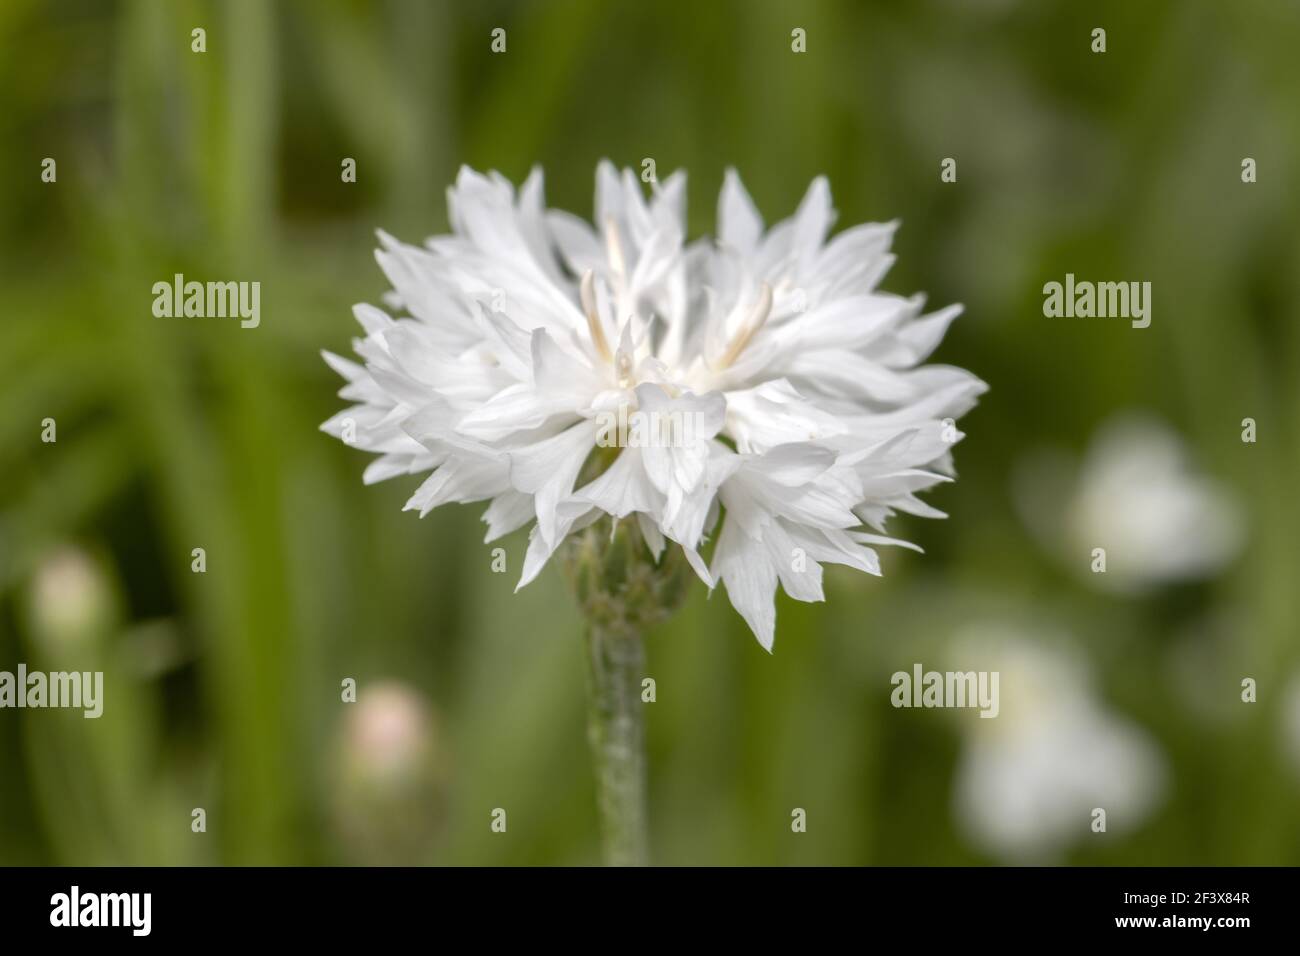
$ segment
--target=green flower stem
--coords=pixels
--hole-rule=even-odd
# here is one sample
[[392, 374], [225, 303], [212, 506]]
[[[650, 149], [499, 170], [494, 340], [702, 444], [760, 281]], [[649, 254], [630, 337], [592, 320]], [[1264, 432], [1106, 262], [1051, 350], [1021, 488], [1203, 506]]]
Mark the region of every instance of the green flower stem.
[[646, 675], [644, 636], [654, 626], [667, 619], [683, 600], [691, 573], [680, 548], [671, 545], [656, 561], [634, 522], [601, 520], [566, 541], [563, 564], [587, 625], [589, 710], [588, 731], [596, 776], [598, 804], [605, 859], [609, 865], [645, 865], [649, 860], [645, 726], [647, 704], [641, 700], [641, 685]]
[[588, 712], [588, 734], [596, 776], [597, 798], [606, 864], [613, 866], [642, 866], [648, 862], [648, 844], [644, 707], [639, 696], [645, 657], [641, 636], [633, 631], [591, 625], [587, 633], [589, 707]]

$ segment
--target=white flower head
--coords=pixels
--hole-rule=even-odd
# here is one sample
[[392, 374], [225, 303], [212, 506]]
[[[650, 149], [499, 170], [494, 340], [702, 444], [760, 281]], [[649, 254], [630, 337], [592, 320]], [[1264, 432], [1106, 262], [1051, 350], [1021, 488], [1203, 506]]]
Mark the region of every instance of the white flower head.
[[[532, 580], [567, 536], [605, 515], [636, 521], [652, 552], [674, 542], [709, 588], [719, 580], [764, 647], [773, 646], [776, 584], [801, 601], [822, 600], [821, 562], [841, 563], [878, 575], [874, 544], [903, 543], [883, 536], [885, 520], [897, 511], [942, 517], [915, 494], [951, 477], [950, 446], [962, 436], [953, 426], [986, 386], [960, 368], [923, 364], [961, 307], [922, 314], [923, 300], [880, 292], [895, 224], [858, 225], [827, 240], [835, 216], [825, 178], [815, 179], [794, 216], [767, 229], [737, 175], [729, 170], [719, 199], [717, 240], [685, 241], [685, 176], [679, 172], [654, 186], [648, 200], [637, 176], [603, 161], [596, 170], [595, 225], [544, 205], [541, 173], [535, 170], [517, 192], [504, 177], [462, 169], [448, 196], [452, 232], [411, 247], [380, 232], [379, 263], [394, 288], [384, 299], [393, 314], [365, 304], [353, 309], [366, 334], [353, 345], [364, 366], [327, 353], [326, 360], [348, 380], [340, 395], [353, 403], [321, 428], [379, 456], [364, 472], [367, 483], [403, 474], [430, 473], [406, 505], [422, 514], [445, 502], [486, 502], [487, 541], [532, 525], [520, 586]], [[650, 439], [602, 449], [610, 420], [630, 413], [691, 428], [649, 428]], [[710, 567], [700, 555], [721, 520]], [[590, 479], [589, 458], [604, 466]]]
[[1095, 436], [1076, 475], [1064, 457], [1048, 451], [1028, 460], [1019, 473], [1018, 502], [1030, 527], [1049, 548], [1058, 549], [1075, 568], [1089, 568], [1086, 559], [1095, 547], [1106, 550], [1106, 574], [1087, 574], [1091, 584], [1112, 590], [1138, 592], [1169, 583], [1213, 577], [1240, 552], [1245, 536], [1242, 508], [1228, 487], [1195, 469], [1190, 451], [1178, 434], [1155, 418], [1139, 413], [1126, 413], [1106, 423]]
[[1096, 809], [1105, 809], [1107, 832], [1121, 834], [1135, 830], [1156, 807], [1164, 792], [1167, 774], [1165, 758], [1152, 738], [1140, 727], [1109, 708], [1093, 691], [1086, 661], [1067, 647], [1035, 638], [999, 624], [972, 624], [955, 643], [957, 659], [982, 661], [1000, 674], [1000, 710], [996, 719], [963, 721], [967, 737], [955, 778], [954, 808], [957, 821], [971, 842], [1009, 863], [1055, 863], [1066, 848], [1090, 835]]

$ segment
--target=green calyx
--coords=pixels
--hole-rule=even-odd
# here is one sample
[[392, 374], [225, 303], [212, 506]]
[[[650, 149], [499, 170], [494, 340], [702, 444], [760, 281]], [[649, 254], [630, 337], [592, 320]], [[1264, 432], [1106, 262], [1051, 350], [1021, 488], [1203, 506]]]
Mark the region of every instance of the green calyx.
[[580, 608], [590, 625], [604, 632], [637, 635], [668, 618], [684, 601], [692, 572], [680, 547], [669, 541], [657, 562], [634, 520], [614, 520], [606, 515], [582, 531], [570, 536], [563, 546], [562, 564]]

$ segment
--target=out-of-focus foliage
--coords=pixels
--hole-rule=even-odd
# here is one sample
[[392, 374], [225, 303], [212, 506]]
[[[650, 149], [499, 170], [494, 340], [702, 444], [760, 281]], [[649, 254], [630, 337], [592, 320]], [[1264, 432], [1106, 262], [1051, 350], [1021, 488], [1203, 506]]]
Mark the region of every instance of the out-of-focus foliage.
[[[1285, 761], [1282, 689], [1297, 670], [1300, 405], [1300, 59], [1300, 8], [1277, 0], [1149, 2], [598, 2], [8, 1], [0, 5], [0, 666], [102, 668], [109, 684], [102, 720], [67, 712], [0, 710], [0, 863], [585, 863], [597, 860], [595, 805], [585, 745], [580, 624], [555, 568], [514, 596], [523, 536], [508, 541], [510, 573], [493, 574], [475, 509], [442, 508], [422, 521], [400, 509], [414, 481], [361, 487], [362, 456], [316, 431], [341, 404], [318, 350], [348, 351], [354, 301], [377, 301], [385, 285], [371, 254], [377, 226], [413, 242], [447, 227], [442, 191], [462, 162], [519, 178], [542, 164], [551, 204], [589, 214], [596, 160], [689, 170], [693, 233], [710, 231], [724, 167], [737, 166], [769, 222], [790, 213], [813, 175], [828, 174], [843, 224], [900, 217], [899, 260], [885, 287], [967, 307], [938, 354], [992, 384], [955, 455], [961, 480], [930, 497], [951, 519], [897, 524], [928, 553], [888, 552], [883, 580], [831, 571], [824, 606], [779, 600], [775, 656], [763, 653], [721, 595], [697, 589], [682, 613], [648, 639], [657, 699], [649, 713], [654, 858], [663, 863], [972, 863], [997, 861], [954, 812], [970, 717], [890, 707], [891, 672], [946, 664], [949, 642], [973, 621], [1041, 641], [1061, 633], [1089, 665], [1095, 700], [1145, 732], [1166, 763], [1164, 795], [1142, 819], [1103, 835], [1080, 831], [1054, 859], [1080, 863], [1300, 863], [1300, 777]], [[1080, 454], [1112, 414], [1135, 407], [1170, 423], [1201, 467], [1243, 504], [1241, 555], [1211, 579], [1128, 594], [1090, 586], [1085, 552], [1070, 569], [1029, 532], [1015, 503], [1016, 464], [1048, 444]], [[1070, 272], [1087, 279], [1153, 282], [1153, 325], [1043, 317], [1041, 286]], [[261, 281], [262, 326], [245, 331], [229, 320], [154, 318], [151, 285], [173, 277]], [[1243, 676], [1257, 678], [1259, 703], [1239, 702]], [[958, 182], [940, 183], [942, 158], [958, 159]], [[356, 158], [358, 183], [340, 182], [342, 158]], [[490, 52], [492, 28], [507, 29], [507, 53]], [[1089, 51], [1095, 26], [1108, 30], [1107, 53]], [[1258, 442], [1240, 441], [1242, 418], [1257, 419]], [[207, 29], [207, 53], [190, 52], [193, 28]], [[1258, 183], [1240, 181], [1245, 156], [1258, 161]], [[791, 53], [792, 28], [807, 30], [807, 53]], [[42, 158], [57, 159], [57, 183], [41, 182]], [[41, 443], [42, 419], [57, 420], [57, 443]], [[790, 832], [794, 807], [807, 810], [807, 833]], [[360, 702], [341, 701], [343, 679], [356, 679]], [[507, 834], [489, 828], [496, 807], [508, 811]], [[191, 550], [202, 547], [208, 570], [191, 573]], [[193, 809], [206, 810], [206, 833], [191, 831]]]

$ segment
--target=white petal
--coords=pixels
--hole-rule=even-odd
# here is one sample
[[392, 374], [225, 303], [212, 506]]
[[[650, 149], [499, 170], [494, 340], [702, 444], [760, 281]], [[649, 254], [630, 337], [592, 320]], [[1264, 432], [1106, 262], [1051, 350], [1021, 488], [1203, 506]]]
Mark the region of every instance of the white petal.
[[558, 505], [572, 493], [575, 480], [594, 444], [596, 429], [594, 421], [585, 420], [552, 437], [509, 453], [511, 483], [516, 489], [533, 495], [540, 533], [545, 543], [551, 545], [555, 544], [559, 526]]
[[774, 643], [776, 573], [760, 543], [746, 536], [728, 516], [719, 539], [713, 560], [712, 575], [723, 584], [732, 605], [743, 617], [762, 646], [770, 652]]
[[586, 502], [615, 517], [624, 517], [636, 511], [656, 514], [663, 506], [665, 496], [654, 487], [648, 476], [641, 460], [640, 450], [635, 448], [624, 448], [605, 472], [576, 493], [576, 499]]
[[737, 172], [729, 167], [725, 174], [718, 205], [718, 232], [720, 241], [746, 256], [753, 255], [763, 230], [763, 220], [752, 199], [743, 185]]

